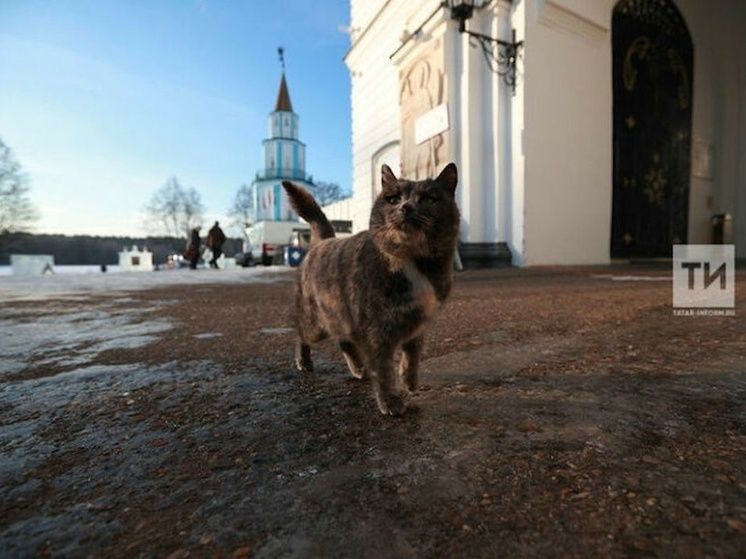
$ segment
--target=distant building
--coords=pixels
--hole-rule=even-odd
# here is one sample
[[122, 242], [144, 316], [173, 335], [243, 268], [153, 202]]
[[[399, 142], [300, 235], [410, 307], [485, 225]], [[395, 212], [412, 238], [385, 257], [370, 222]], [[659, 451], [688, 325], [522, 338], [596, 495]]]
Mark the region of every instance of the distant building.
[[10, 254], [10, 261], [13, 275], [28, 276], [36, 276], [41, 275], [54, 274], [54, 257], [51, 255], [43, 255], [35, 254], [31, 255], [19, 254]]
[[135, 245], [130, 249], [124, 248], [119, 254], [119, 269], [122, 271], [153, 271], [153, 253], [151, 252], [145, 247], [141, 250]]
[[313, 192], [313, 178], [305, 173], [305, 144], [299, 140], [299, 117], [293, 110], [285, 76], [283, 70], [274, 111], [269, 114], [269, 137], [263, 141], [264, 155], [264, 169], [256, 174], [251, 186], [254, 203], [254, 222], [265, 220], [274, 221], [297, 221], [298, 217], [291, 207], [285, 195], [281, 184], [283, 180], [291, 180]]
[[352, 235], [353, 225], [351, 217], [352, 213], [352, 197], [347, 197], [323, 206], [322, 209], [334, 228], [336, 236], [342, 238], [347, 237]]

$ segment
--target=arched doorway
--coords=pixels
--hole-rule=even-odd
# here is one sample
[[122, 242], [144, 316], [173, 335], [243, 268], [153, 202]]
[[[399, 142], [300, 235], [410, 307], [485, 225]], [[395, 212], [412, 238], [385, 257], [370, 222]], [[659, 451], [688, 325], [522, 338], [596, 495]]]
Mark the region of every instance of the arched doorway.
[[613, 195], [611, 257], [670, 257], [672, 244], [687, 243], [690, 171], [693, 47], [687, 27], [680, 13], [671, 0], [620, 0], [615, 6], [612, 19], [613, 73]]

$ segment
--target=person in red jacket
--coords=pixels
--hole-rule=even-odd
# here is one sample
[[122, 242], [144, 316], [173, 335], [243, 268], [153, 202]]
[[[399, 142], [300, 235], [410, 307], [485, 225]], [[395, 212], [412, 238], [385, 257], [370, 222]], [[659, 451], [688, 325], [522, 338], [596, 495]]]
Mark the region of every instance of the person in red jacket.
[[225, 234], [219, 226], [219, 222], [216, 221], [213, 227], [209, 230], [206, 242], [206, 246], [211, 249], [213, 256], [209, 263], [212, 268], [218, 269], [217, 261], [222, 254], [222, 247], [225, 242], [226, 238]]
[[196, 269], [200, 257], [201, 241], [199, 233], [200, 227], [198, 226], [191, 230], [184, 255], [185, 259], [190, 262], [190, 269]]

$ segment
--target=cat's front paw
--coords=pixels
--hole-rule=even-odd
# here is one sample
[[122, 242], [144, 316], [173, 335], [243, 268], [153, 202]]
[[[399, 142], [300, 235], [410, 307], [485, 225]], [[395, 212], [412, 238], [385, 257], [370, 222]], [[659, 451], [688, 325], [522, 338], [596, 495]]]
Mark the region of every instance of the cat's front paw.
[[365, 368], [356, 364], [350, 357], [345, 354], [344, 357], [348, 367], [350, 374], [355, 378], [359, 380], [367, 379], [368, 376]]
[[418, 379], [416, 375], [405, 375], [403, 379], [404, 387], [410, 392], [408, 393], [413, 393], [417, 390], [418, 386]]
[[297, 370], [304, 373], [313, 373], [314, 368], [313, 363], [310, 359], [306, 360], [299, 358], [295, 358], [295, 365]]
[[312, 373], [314, 368], [313, 365], [313, 361], [311, 357], [311, 350], [309, 345], [300, 342], [296, 345], [295, 356], [295, 365], [298, 370], [305, 373]]
[[405, 411], [407, 406], [405, 395], [400, 393], [390, 393], [386, 394], [379, 392], [376, 395], [376, 399], [378, 407], [381, 413], [385, 415], [398, 416], [402, 415]]
[[361, 380], [367, 380], [369, 377], [365, 368], [354, 368], [356, 369], [349, 368], [350, 372], [352, 376], [356, 379]]

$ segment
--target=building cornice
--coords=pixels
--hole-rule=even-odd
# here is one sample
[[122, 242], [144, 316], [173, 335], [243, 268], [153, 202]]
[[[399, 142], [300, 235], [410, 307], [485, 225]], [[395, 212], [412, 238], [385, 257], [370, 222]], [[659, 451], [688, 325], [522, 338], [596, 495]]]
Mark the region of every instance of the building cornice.
[[[424, 19], [420, 25], [403, 40], [400, 43], [396, 49], [389, 55], [389, 59], [398, 64], [403, 59], [420, 45], [428, 41], [435, 30], [440, 28], [443, 23], [447, 24], [450, 20], [442, 10], [440, 5]], [[443, 33], [446, 27], [443, 27], [443, 31], [439, 34]]]
[[304, 146], [305, 148], [306, 144], [305, 143], [297, 139], [288, 137], [276, 136], [278, 137], [274, 137], [266, 138], [262, 140], [262, 144], [266, 144], [268, 142], [276, 140], [280, 140], [294, 142]]

